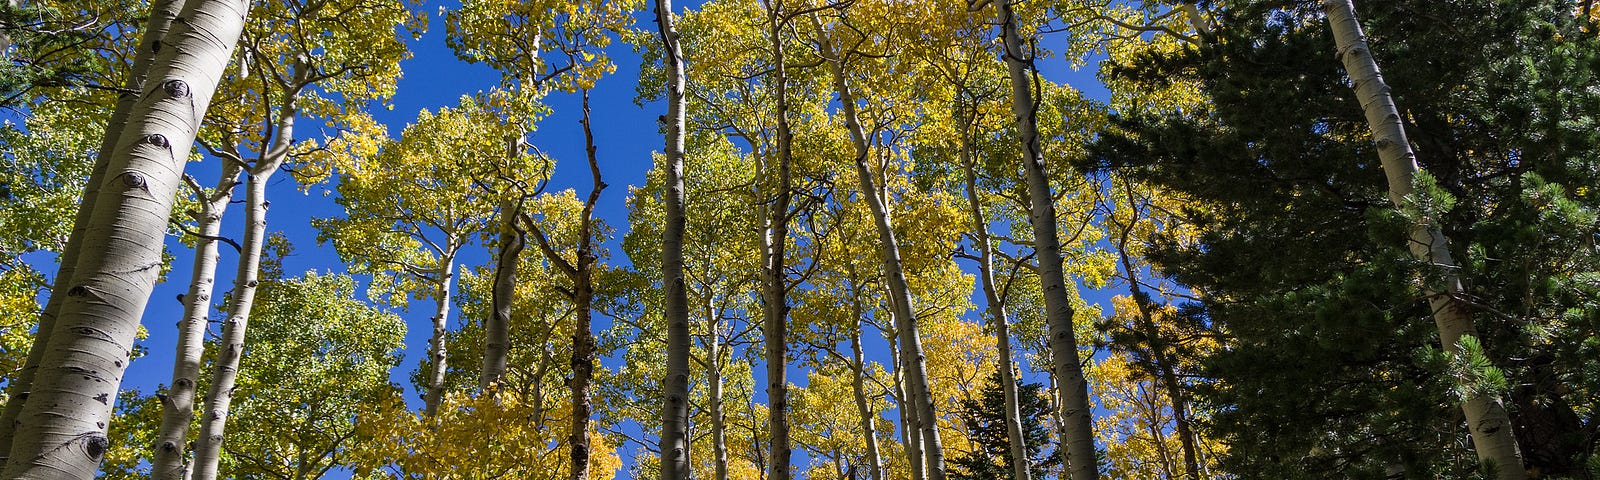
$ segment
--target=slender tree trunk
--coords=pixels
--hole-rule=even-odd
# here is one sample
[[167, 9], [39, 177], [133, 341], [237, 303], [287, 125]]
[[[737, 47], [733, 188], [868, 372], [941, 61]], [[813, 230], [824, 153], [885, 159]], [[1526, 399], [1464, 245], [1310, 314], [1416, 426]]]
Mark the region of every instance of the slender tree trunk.
[[[1129, 236], [1138, 219], [1135, 215], [1123, 228], [1118, 238], [1117, 252], [1129, 285], [1129, 290], [1140, 316], [1140, 329], [1147, 339], [1150, 356], [1156, 365], [1158, 381], [1169, 399], [1173, 410], [1174, 432], [1179, 438], [1182, 449], [1185, 476], [1191, 480], [1200, 480], [1200, 474], [1196, 442], [1188, 415], [1186, 395], [1179, 383], [1173, 361], [1168, 355], [1167, 344], [1151, 311], [1151, 297], [1143, 291], [1138, 280], [1137, 272], [1128, 251]], [[1133, 192], [1128, 185], [1128, 199], [1130, 206], [1137, 216], [1137, 206], [1133, 206]]]
[[961, 152], [966, 178], [966, 192], [973, 223], [974, 240], [979, 250], [979, 275], [992, 323], [994, 324], [999, 360], [997, 367], [1000, 374], [1005, 405], [1007, 433], [1014, 479], [1031, 480], [1030, 460], [1022, 429], [1016, 378], [1013, 364], [1007, 313], [1004, 301], [1000, 296], [995, 284], [993, 268], [993, 251], [988, 225], [988, 220], [979, 197], [971, 142], [965, 124], [961, 130]]
[[921, 438], [920, 420], [915, 409], [911, 407], [908, 399], [905, 377], [905, 362], [898, 346], [898, 340], [895, 335], [891, 335], [887, 338], [890, 344], [892, 360], [895, 366], [894, 385], [900, 419], [902, 440], [912, 480], [924, 480], [926, 476], [926, 468], [923, 458], [923, 451], [924, 447]]
[[209, 197], [200, 199], [200, 211], [190, 213], [197, 222], [196, 250], [189, 289], [183, 298], [184, 312], [180, 322], [172, 380], [163, 404], [162, 420], [155, 444], [154, 455], [151, 461], [151, 477], [156, 480], [181, 480], [187, 473], [184, 453], [189, 443], [187, 436], [194, 414], [194, 404], [204, 348], [204, 340], [219, 258], [218, 245], [222, 218], [241, 170], [236, 164], [230, 162], [225, 165], [217, 185]]
[[[9, 400], [0, 415], [0, 466], [4, 465], [9, 456], [20, 414], [31, 390], [36, 373], [49, 344], [55, 324], [66, 296], [56, 294], [66, 291], [72, 284], [84, 238], [91, 224], [92, 212], [113, 154], [139, 95], [124, 93], [119, 97], [105, 128], [103, 138], [84, 188], [79, 207], [74, 218], [74, 227], [60, 253], [58, 266], [49, 297], [41, 313], [34, 340], [22, 367], [8, 387]], [[143, 37], [135, 54], [124, 89], [134, 92], [145, 92], [145, 82], [156, 54], [161, 48], [173, 20], [185, 6], [185, 0], [156, 0], [151, 3], [150, 16], [144, 28]]]
[[260, 257], [266, 238], [266, 216], [268, 203], [265, 197], [267, 183], [286, 159], [292, 142], [294, 119], [298, 111], [292, 98], [279, 113], [278, 124], [271, 143], [259, 162], [247, 171], [246, 192], [246, 226], [242, 237], [240, 257], [228, 306], [228, 319], [225, 323], [201, 422], [201, 428], [195, 444], [193, 480], [216, 480], [226, 423], [245, 346], [247, 328], [259, 283]]
[[1069, 477], [1069, 452], [1065, 446], [1069, 444], [1069, 437], [1066, 426], [1066, 421], [1063, 415], [1063, 403], [1060, 397], [1059, 381], [1055, 372], [1051, 369], [1046, 376], [1050, 392], [1055, 395], [1054, 401], [1049, 413], [1056, 427], [1056, 434], [1059, 447], [1057, 452], [1061, 463], [1061, 473], [1058, 478]]
[[691, 351], [689, 316], [684, 270], [683, 239], [685, 226], [684, 141], [685, 98], [684, 93], [684, 64], [674, 23], [671, 0], [655, 0], [658, 31], [665, 53], [668, 106], [665, 156], [667, 176], [663, 199], [665, 210], [665, 223], [662, 242], [662, 279], [665, 296], [664, 318], [667, 328], [667, 349], [666, 370], [664, 379], [663, 426], [659, 441], [659, 451], [662, 457], [660, 477], [664, 480], [688, 480], [690, 476], [689, 451], [689, 358]]
[[[517, 280], [517, 271], [520, 255], [525, 245], [525, 233], [518, 224], [522, 202], [509, 200], [502, 203], [500, 218], [501, 224], [496, 255], [495, 275], [491, 291], [491, 314], [485, 326], [485, 345], [483, 363], [480, 371], [479, 386], [480, 391], [487, 392], [504, 378], [510, 346], [510, 327]], [[511, 148], [514, 156], [521, 141], [513, 140]]]
[[708, 359], [709, 371], [707, 375], [709, 388], [714, 470], [716, 480], [729, 480], [725, 413], [723, 367], [723, 354], [720, 336], [722, 325], [720, 318], [713, 309], [709, 293], [704, 306], [707, 326], [709, 324]]
[[852, 306], [855, 322], [851, 335], [852, 369], [853, 376], [852, 387], [865, 441], [872, 480], [883, 480], [883, 465], [874, 422], [876, 416], [870, 406], [865, 387], [865, 363], [862, 345], [862, 326], [863, 312], [859, 295], [853, 295]]
[[[922, 421], [921, 436], [925, 445], [924, 457], [930, 480], [941, 480], [945, 478], [942, 443], [937, 427], [937, 417], [932, 394], [928, 384], [924, 355], [922, 351], [916, 316], [912, 310], [910, 294], [900, 260], [898, 245], [884, 200], [878, 192], [882, 191], [875, 181], [869, 162], [870, 150], [864, 133], [857, 116], [855, 101], [843, 69], [842, 59], [834, 58], [829, 63], [833, 72], [835, 90], [840, 99], [842, 112], [855, 149], [855, 162], [862, 198], [866, 200], [873, 214], [883, 256], [883, 266], [900, 335], [910, 378], [912, 403]], [[831, 50], [824, 41], [824, 54], [830, 54]]]
[[446, 342], [449, 318], [452, 308], [455, 259], [458, 240], [452, 237], [447, 242], [445, 254], [441, 255], [435, 294], [435, 314], [431, 317], [432, 331], [429, 344], [429, 357], [432, 361], [427, 389], [424, 395], [424, 415], [432, 419], [437, 413], [444, 396], [446, 376], [448, 369], [448, 352]]
[[545, 395], [543, 389], [543, 380], [553, 362], [553, 355], [546, 345], [548, 341], [548, 336], [545, 342], [540, 342], [541, 353], [539, 363], [535, 371], [531, 388], [533, 392], [533, 397], [530, 402], [531, 406], [534, 426], [538, 429], [545, 429]]
[[[572, 340], [571, 366], [573, 373], [570, 386], [572, 404], [569, 442], [572, 480], [588, 480], [591, 443], [589, 424], [592, 413], [590, 391], [596, 357], [594, 336], [592, 330], [593, 284], [592, 271], [597, 259], [593, 245], [593, 212], [600, 195], [606, 186], [601, 177], [594, 143], [588, 90], [581, 90], [582, 121], [587, 158], [590, 168], [593, 186], [582, 211], [576, 265], [570, 265], [565, 269], [574, 282], [573, 294], [576, 305], [576, 320]], [[541, 235], [541, 243], [549, 256], [553, 252]]]
[[772, 80], [774, 84], [776, 108], [777, 180], [776, 191], [769, 191], [772, 203], [767, 210], [767, 227], [764, 239], [763, 312], [767, 378], [771, 469], [769, 480], [789, 480], [791, 476], [791, 449], [787, 383], [787, 287], [786, 252], [790, 204], [792, 195], [791, 163], [792, 159], [792, 133], [788, 116], [788, 88], [785, 50], [781, 35], [785, 20], [779, 6], [772, 3], [777, 0], [765, 0], [768, 4], [768, 23], [773, 63]]
[[129, 119], [106, 166], [102, 189], [113, 194], [97, 195], [78, 254], [69, 287], [55, 290], [52, 297], [65, 295], [39, 362], [17, 425], [4, 478], [91, 478], [109, 443], [105, 433], [142, 313], [160, 272], [164, 232], [185, 163], [199, 125], [241, 31], [248, 4], [217, 0], [198, 0], [184, 7], [184, 19], [163, 43], [175, 45], [161, 50], [150, 64], [149, 77], [160, 80], [160, 88], [148, 89], [129, 110]]
[[[1389, 199], [1398, 208], [1405, 209], [1415, 194], [1414, 183], [1420, 170], [1400, 119], [1400, 115], [1370, 51], [1350, 0], [1325, 0], [1324, 4], [1338, 48], [1338, 55], [1352, 82], [1375, 141], [1387, 180]], [[1465, 294], [1457, 265], [1437, 219], [1422, 217], [1412, 227], [1408, 244], [1410, 252], [1419, 261], [1431, 267], [1438, 280], [1423, 285], [1445, 351], [1454, 357], [1462, 355], [1462, 340], [1478, 337], [1469, 307], [1456, 299]], [[1498, 394], [1468, 385], [1465, 389], [1469, 393], [1462, 405], [1473, 443], [1481, 463], [1496, 472], [1497, 478], [1507, 480], [1524, 479], [1523, 462], [1509, 416]]]
[[1074, 314], [1066, 284], [1052, 192], [1047, 176], [1037, 128], [1037, 108], [1033, 87], [1037, 74], [1030, 57], [1024, 57], [1023, 44], [1010, 0], [998, 1], [1004, 40], [1004, 59], [1008, 66], [1012, 89], [1012, 108], [1024, 154], [1023, 162], [1031, 207], [1031, 216], [1040, 281], [1049, 327], [1049, 343], [1062, 407], [1069, 475], [1072, 480], [1094, 480], [1099, 478], [1087, 382], [1083, 373], [1073, 321]]

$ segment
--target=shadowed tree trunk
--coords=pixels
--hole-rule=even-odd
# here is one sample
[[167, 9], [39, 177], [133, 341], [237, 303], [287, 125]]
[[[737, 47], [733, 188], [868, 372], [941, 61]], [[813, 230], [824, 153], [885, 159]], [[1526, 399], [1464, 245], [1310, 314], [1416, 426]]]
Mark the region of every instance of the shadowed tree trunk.
[[[1398, 208], [1406, 210], [1417, 193], [1414, 186], [1420, 169], [1401, 122], [1401, 117], [1369, 49], [1350, 0], [1325, 0], [1324, 5], [1338, 49], [1338, 56], [1350, 78], [1363, 110], [1387, 179], [1389, 200]], [[1471, 352], [1463, 352], [1462, 341], [1476, 342], [1478, 335], [1468, 306], [1456, 299], [1465, 294], [1458, 267], [1437, 219], [1421, 217], [1411, 227], [1408, 246], [1413, 258], [1431, 267], [1437, 279], [1423, 285], [1445, 351], [1455, 358]], [[1514, 435], [1511, 421], [1500, 397], [1494, 392], [1468, 385], [1462, 406], [1473, 444], [1481, 463], [1495, 471], [1499, 480], [1525, 479], [1522, 456]]]
[[[509, 201], [502, 202], [500, 216], [501, 224], [496, 255], [495, 274], [491, 291], [491, 314], [485, 325], [485, 339], [483, 364], [480, 370], [479, 389], [485, 392], [504, 379], [510, 347], [510, 326], [517, 279], [518, 260], [525, 245], [525, 231], [518, 225], [522, 201]], [[519, 155], [520, 140], [512, 140], [510, 150], [512, 155]]]
[[979, 197], [971, 141], [966, 123], [960, 130], [961, 140], [961, 151], [966, 179], [966, 193], [973, 222], [973, 237], [978, 249], [979, 277], [995, 333], [999, 360], [997, 367], [1000, 374], [1006, 414], [1005, 420], [1014, 478], [1018, 480], [1031, 480], [1030, 462], [1022, 429], [1015, 370], [1013, 364], [1008, 321], [1005, 304], [996, 287], [993, 269], [994, 254], [988, 227], [988, 218], [984, 211]]
[[883, 465], [875, 427], [875, 415], [871, 408], [865, 387], [865, 363], [862, 345], [862, 324], [863, 314], [859, 292], [852, 292], [852, 309], [854, 321], [851, 337], [851, 356], [853, 378], [852, 385], [853, 393], [860, 420], [867, 451], [871, 480], [883, 480]]
[[767, 382], [770, 469], [767, 480], [789, 480], [791, 476], [791, 448], [787, 382], [787, 301], [788, 279], [786, 264], [786, 252], [792, 192], [792, 133], [789, 118], [786, 54], [782, 34], [787, 21], [777, 0], [764, 0], [767, 12], [767, 25], [773, 64], [771, 74], [775, 98], [776, 133], [775, 172], [769, 166], [761, 200], [765, 230], [761, 244], [763, 249], [762, 292]]

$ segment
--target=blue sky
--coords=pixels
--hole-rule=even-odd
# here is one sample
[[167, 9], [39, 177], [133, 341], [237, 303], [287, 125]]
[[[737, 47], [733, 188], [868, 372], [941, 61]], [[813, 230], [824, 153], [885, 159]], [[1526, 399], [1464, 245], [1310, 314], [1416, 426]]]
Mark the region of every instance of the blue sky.
[[[666, 109], [660, 101], [639, 106], [633, 103], [640, 59], [627, 45], [618, 42], [608, 50], [618, 67], [616, 73], [601, 80], [592, 91], [594, 131], [604, 180], [609, 184], [597, 208], [598, 217], [618, 230], [606, 246], [612, 250], [612, 264], [627, 264], [618, 244], [627, 227], [626, 201], [630, 185], [641, 185], [651, 165], [651, 152], [660, 150], [664, 142], [655, 121]], [[415, 56], [403, 63], [404, 77], [392, 102], [394, 109], [373, 112], [396, 135], [423, 110], [455, 105], [460, 96], [495, 87], [500, 75], [488, 67], [461, 62], [444, 43], [444, 23], [437, 4], [422, 7], [431, 13], [430, 31], [410, 44]], [[295, 247], [295, 254], [285, 260], [285, 269], [291, 275], [308, 270], [343, 272], [343, 266], [330, 247], [318, 246], [310, 218], [342, 215], [327, 185], [317, 185], [303, 195], [289, 174], [278, 174], [269, 189], [268, 229], [285, 234]], [[149, 392], [170, 381], [176, 325], [182, 309], [176, 297], [186, 289], [192, 254], [174, 238], [169, 237], [169, 248], [177, 258], [165, 282], [157, 286], [143, 322], [151, 335], [143, 343], [149, 354], [131, 363], [123, 387]], [[541, 122], [530, 141], [558, 161], [549, 190], [575, 189], [582, 195], [589, 190], [589, 175], [584, 159], [577, 95], [556, 95], [548, 99], [553, 113]], [[404, 364], [390, 375], [396, 383], [409, 388], [408, 375], [424, 355], [429, 333], [428, 308], [420, 306], [402, 314], [408, 326]], [[1092, 68], [1074, 71], [1059, 58], [1043, 61], [1042, 68], [1045, 78], [1079, 88], [1093, 98], [1104, 100], [1107, 93], [1093, 75]], [[231, 288], [235, 255], [225, 247], [217, 279], [219, 293]], [[190, 173], [207, 185], [215, 175], [214, 160], [190, 166]], [[225, 218], [224, 234], [237, 238], [242, 220], [236, 209]], [[888, 363], [887, 345], [881, 341], [869, 342], [869, 359]], [[460, 261], [467, 267], [485, 263], [489, 256], [480, 248], [469, 251]], [[299, 139], [322, 137], [309, 121], [300, 123]], [[653, 14], [644, 11], [636, 15], [642, 28], [653, 28]], [[790, 381], [804, 383], [806, 372], [792, 367]], [[1084, 292], [1093, 301], [1104, 301], [1104, 292]], [[596, 332], [609, 326], [603, 316], [597, 316]], [[975, 292], [973, 302], [982, 306], [981, 292]], [[796, 464], [804, 466], [805, 458], [797, 453]], [[415, 395], [408, 393], [408, 400], [420, 404]]]

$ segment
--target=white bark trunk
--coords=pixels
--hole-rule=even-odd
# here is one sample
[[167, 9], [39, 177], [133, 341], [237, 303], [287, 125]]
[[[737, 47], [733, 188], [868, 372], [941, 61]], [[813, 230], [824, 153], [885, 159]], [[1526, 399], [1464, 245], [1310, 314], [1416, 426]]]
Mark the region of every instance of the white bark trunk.
[[924, 480], [926, 476], [926, 468], [923, 458], [923, 444], [920, 434], [920, 421], [917, 413], [908, 400], [905, 376], [905, 362], [898, 346], [899, 342], [892, 334], [888, 339], [890, 344], [892, 360], [895, 366], [894, 383], [895, 392], [901, 424], [900, 426], [902, 441], [912, 480]]
[[444, 383], [448, 369], [446, 338], [449, 317], [451, 312], [454, 277], [455, 255], [457, 248], [455, 238], [450, 238], [445, 254], [440, 259], [440, 271], [435, 296], [435, 315], [431, 316], [432, 332], [429, 345], [429, 354], [432, 362], [427, 389], [424, 396], [424, 412], [426, 417], [432, 419], [438, 411], [445, 389]]
[[1005, 405], [1007, 433], [1014, 478], [1018, 480], [1031, 480], [1030, 462], [1022, 429], [1017, 386], [1012, 358], [1007, 315], [1004, 303], [997, 291], [993, 271], [993, 251], [988, 226], [988, 218], [984, 211], [979, 197], [971, 142], [965, 124], [962, 129], [961, 153], [966, 177], [966, 192], [974, 225], [973, 229], [975, 242], [979, 250], [979, 275], [982, 288], [995, 331], [999, 361], [997, 366], [1000, 374]]
[[180, 322], [172, 380], [163, 404], [162, 420], [155, 444], [150, 477], [156, 480], [182, 480], [187, 471], [184, 453], [189, 445], [187, 434], [194, 416], [194, 404], [204, 348], [204, 340], [219, 259], [217, 238], [220, 233], [222, 217], [231, 199], [231, 193], [241, 171], [237, 165], [228, 162], [224, 167], [220, 180], [209, 198], [200, 198], [200, 211], [194, 213], [198, 234], [195, 246], [195, 256], [189, 289], [183, 298], [184, 312]]
[[[506, 371], [510, 345], [510, 327], [516, 285], [519, 256], [524, 247], [524, 233], [518, 226], [521, 201], [507, 201], [502, 203], [500, 216], [501, 226], [498, 235], [498, 245], [496, 256], [495, 276], [492, 287], [491, 312], [485, 324], [485, 335], [484, 354], [478, 386], [481, 392], [492, 394], [490, 388], [502, 380]], [[522, 143], [518, 140], [511, 141], [510, 153], [514, 156], [520, 154], [519, 148]]]
[[911, 402], [921, 420], [920, 435], [925, 446], [923, 457], [930, 480], [943, 480], [945, 476], [942, 443], [937, 426], [937, 416], [931, 391], [928, 386], [925, 357], [922, 351], [917, 321], [911, 306], [911, 297], [901, 263], [899, 251], [889, 214], [880, 193], [887, 194], [875, 181], [869, 164], [870, 150], [863, 129], [860, 125], [853, 95], [841, 60], [824, 41], [823, 48], [824, 54], [834, 56], [829, 63], [833, 76], [833, 83], [840, 100], [842, 113], [855, 149], [854, 159], [862, 199], [866, 200], [872, 212], [882, 251], [884, 271], [907, 365], [908, 383], [911, 387]]
[[[84, 188], [79, 207], [74, 218], [74, 227], [60, 253], [58, 266], [49, 297], [41, 313], [34, 341], [21, 369], [8, 387], [9, 400], [0, 415], [0, 467], [8, 460], [17, 425], [17, 421], [30, 391], [41, 360], [46, 351], [57, 319], [66, 296], [54, 293], [65, 292], [72, 284], [84, 238], [90, 224], [92, 212], [113, 153], [138, 96], [124, 93], [119, 98], [108, 121], [96, 158]], [[157, 0], [151, 3], [150, 14], [124, 86], [127, 90], [143, 92], [151, 63], [162, 46], [173, 20], [185, 6], [184, 0]]]
[[246, 185], [246, 226], [243, 234], [237, 272], [227, 310], [229, 316], [224, 325], [198, 437], [195, 443], [193, 480], [216, 480], [226, 424], [245, 346], [247, 328], [259, 283], [260, 257], [266, 238], [266, 216], [268, 203], [265, 197], [267, 183], [287, 158], [293, 135], [294, 118], [298, 111], [291, 100], [280, 112], [273, 140], [260, 162], [248, 169]]
[[724, 383], [723, 374], [722, 348], [720, 339], [721, 323], [708, 302], [706, 307], [707, 323], [711, 326], [708, 353], [710, 369], [708, 373], [714, 468], [716, 480], [729, 480], [725, 411], [723, 396]]
[[871, 480], [883, 480], [883, 469], [882, 458], [876, 434], [875, 415], [869, 403], [865, 387], [865, 363], [862, 345], [862, 321], [863, 315], [859, 295], [852, 299], [854, 318], [854, 329], [851, 334], [852, 368], [853, 377], [852, 388], [866, 446]]
[[[1420, 168], [1400, 120], [1400, 115], [1368, 45], [1350, 0], [1324, 0], [1325, 7], [1338, 48], [1338, 55], [1352, 82], [1375, 142], [1387, 178], [1389, 198], [1397, 208], [1405, 208], [1415, 197], [1414, 183]], [[1445, 352], [1459, 357], [1461, 340], [1478, 336], [1470, 310], [1456, 298], [1465, 294], [1458, 267], [1437, 219], [1421, 217], [1411, 229], [1408, 245], [1413, 257], [1434, 269], [1441, 283], [1423, 285]], [[1474, 446], [1481, 463], [1496, 471], [1500, 480], [1524, 479], [1523, 463], [1509, 416], [1498, 394], [1469, 386], [1468, 395], [1462, 405]]]
[[131, 109], [128, 122], [106, 167], [102, 190], [108, 195], [97, 195], [68, 288], [56, 290], [52, 296], [65, 295], [30, 389], [29, 400], [23, 405], [4, 478], [91, 478], [108, 445], [105, 432], [143, 311], [159, 274], [165, 229], [182, 172], [199, 125], [242, 29], [249, 3], [218, 0], [199, 0], [185, 6], [183, 18], [163, 43], [173, 45], [158, 52], [149, 69], [149, 78], [159, 79], [158, 88], [147, 88]]
[[[665, 155], [667, 176], [663, 199], [665, 215], [662, 243], [662, 285], [665, 290], [664, 320], [667, 327], [667, 353], [662, 412], [663, 425], [659, 440], [659, 451], [662, 458], [660, 476], [663, 480], [686, 480], [690, 478], [689, 449], [689, 357], [691, 353], [689, 315], [684, 271], [683, 242], [685, 225], [684, 142], [685, 107], [684, 84], [684, 65], [673, 16], [671, 0], [655, 0], [659, 37], [663, 45], [667, 74], [667, 97], [668, 105]], [[712, 343], [716, 341], [713, 331]]]
[[1040, 281], [1049, 327], [1049, 342], [1063, 419], [1069, 475], [1072, 480], [1094, 480], [1099, 479], [1087, 382], [1083, 373], [1073, 321], [1074, 313], [1067, 290], [1053, 198], [1037, 129], [1037, 108], [1032, 85], [1036, 74], [1030, 57], [1025, 56], [1016, 18], [1009, 1], [999, 1], [1000, 18], [1004, 39], [1004, 59], [1008, 66], [1012, 89], [1012, 108], [1024, 154], [1023, 162], [1031, 207], [1031, 218]]

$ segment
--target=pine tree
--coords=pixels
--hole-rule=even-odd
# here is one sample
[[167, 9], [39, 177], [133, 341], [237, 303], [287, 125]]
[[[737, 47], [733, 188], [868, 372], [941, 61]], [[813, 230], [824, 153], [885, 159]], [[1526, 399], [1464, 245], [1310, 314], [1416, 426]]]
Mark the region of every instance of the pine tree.
[[[1005, 395], [999, 371], [990, 376], [977, 398], [964, 400], [959, 415], [967, 427], [975, 449], [955, 457], [951, 462], [951, 478], [956, 480], [1015, 479], [1007, 422], [1008, 418]], [[1060, 457], [1054, 453], [1046, 453], [1044, 446], [1050, 444], [1051, 433], [1042, 419], [1048, 418], [1052, 407], [1043, 394], [1043, 385], [1036, 383], [1022, 383], [1017, 386], [1018, 404], [1026, 448], [1025, 454], [1029, 461], [1028, 469], [1033, 478], [1043, 478], [1047, 468], [1057, 463]]]

